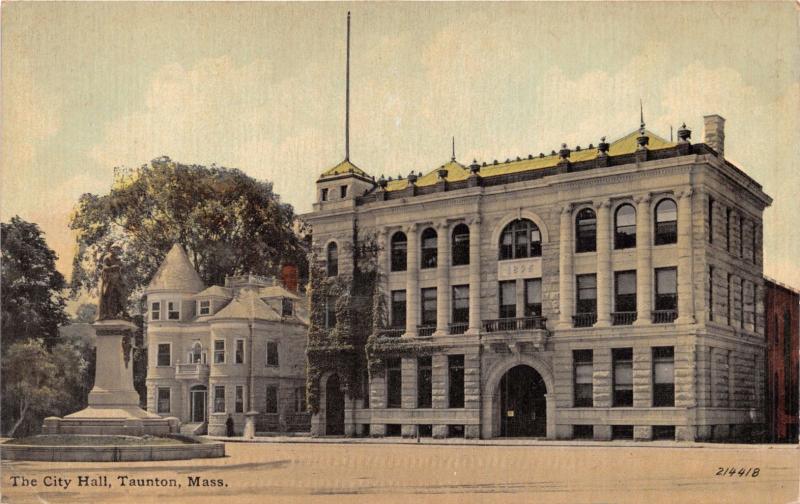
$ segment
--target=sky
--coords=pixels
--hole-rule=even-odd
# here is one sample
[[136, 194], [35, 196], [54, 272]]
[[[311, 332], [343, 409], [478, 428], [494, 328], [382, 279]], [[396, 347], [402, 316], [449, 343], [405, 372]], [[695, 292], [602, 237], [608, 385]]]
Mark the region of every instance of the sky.
[[2, 138], [0, 158], [0, 219], [5, 222], [14, 214], [40, 225], [59, 258], [58, 267], [68, 278], [75, 245], [67, 223], [74, 204], [83, 192], [106, 193], [111, 187], [114, 166], [136, 167], [164, 154], [181, 163], [212, 164], [239, 168], [253, 177], [272, 181], [276, 192], [300, 213], [310, 211], [318, 175], [343, 159], [345, 31], [346, 11], [352, 10], [351, 117], [351, 160], [370, 174], [392, 176], [431, 169], [449, 160], [451, 137], [455, 137], [457, 158], [462, 161], [502, 159], [557, 149], [563, 143], [584, 145], [621, 136], [639, 127], [640, 98], [648, 129], [667, 138], [684, 120], [697, 142], [702, 141], [702, 115], [717, 113], [726, 118], [725, 157], [758, 181], [775, 201], [764, 213], [765, 274], [800, 288], [798, 215], [800, 210], [800, 34], [796, 3], [455, 3], [2, 3]]

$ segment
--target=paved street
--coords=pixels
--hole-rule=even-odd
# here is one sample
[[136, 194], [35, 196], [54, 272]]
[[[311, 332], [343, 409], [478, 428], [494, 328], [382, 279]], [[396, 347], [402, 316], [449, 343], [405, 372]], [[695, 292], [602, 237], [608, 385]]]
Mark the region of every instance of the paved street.
[[[473, 502], [656, 503], [665, 502], [696, 503], [785, 503], [797, 500], [800, 451], [796, 447], [780, 446], [767, 447], [712, 445], [697, 447], [610, 446], [550, 445], [543, 443], [525, 446], [352, 443], [227, 443], [227, 458], [189, 461], [128, 463], [123, 466], [97, 463], [60, 463], [2, 462], [2, 502], [15, 503], [133, 502], [148, 503], [318, 502]], [[13, 476], [37, 479], [37, 487], [12, 486]], [[128, 482], [177, 486], [143, 487], [119, 486], [125, 476]], [[78, 476], [89, 476], [88, 480], [104, 486], [78, 488]], [[720, 468], [736, 467], [737, 475], [715, 476]], [[749, 476], [738, 476], [739, 468], [751, 469]], [[66, 489], [43, 484], [67, 485]]]

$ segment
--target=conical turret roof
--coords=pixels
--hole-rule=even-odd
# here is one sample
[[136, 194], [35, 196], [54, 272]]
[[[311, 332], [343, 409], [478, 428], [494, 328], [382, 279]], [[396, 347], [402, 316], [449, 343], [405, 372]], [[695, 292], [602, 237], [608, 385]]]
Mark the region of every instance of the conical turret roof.
[[194, 293], [198, 293], [204, 289], [205, 285], [192, 265], [184, 249], [180, 244], [176, 243], [170, 250], [148, 286], [145, 292], [164, 291], [170, 291]]

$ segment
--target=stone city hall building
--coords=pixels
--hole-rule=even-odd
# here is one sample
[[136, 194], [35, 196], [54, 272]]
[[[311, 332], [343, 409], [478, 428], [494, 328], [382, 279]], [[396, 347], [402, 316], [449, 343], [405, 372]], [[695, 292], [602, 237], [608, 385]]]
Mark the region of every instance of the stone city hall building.
[[[348, 278], [354, 275], [355, 240], [374, 235], [377, 245], [378, 293], [386, 307], [385, 323], [376, 322], [366, 346], [373, 361], [354, 371], [332, 365], [309, 376], [309, 389], [320, 391], [311, 429], [318, 435], [387, 435], [482, 438], [517, 436], [556, 438], [708, 440], [740, 437], [763, 427], [765, 341], [762, 266], [762, 212], [772, 203], [759, 184], [724, 157], [724, 118], [712, 115], [704, 117], [705, 143], [691, 144], [691, 133], [684, 125], [672, 143], [642, 127], [617, 141], [500, 161], [462, 165], [455, 158], [430, 172], [397, 179], [376, 179], [346, 160], [319, 176], [314, 210], [304, 217], [313, 229], [313, 244], [322, 276]], [[322, 333], [335, 330], [334, 302], [325, 301]], [[332, 347], [327, 362], [337, 362], [337, 348]], [[340, 354], [354, 351], [344, 344]]]

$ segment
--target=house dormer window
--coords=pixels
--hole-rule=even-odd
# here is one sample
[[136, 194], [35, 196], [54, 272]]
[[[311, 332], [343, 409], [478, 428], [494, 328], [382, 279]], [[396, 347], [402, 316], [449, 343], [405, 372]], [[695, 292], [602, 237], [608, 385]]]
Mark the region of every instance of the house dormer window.
[[160, 320], [161, 314], [161, 303], [159, 302], [152, 302], [151, 305], [151, 320], [156, 321]]
[[321, 190], [321, 201], [327, 201], [328, 199], [329, 190], [328, 188], [324, 188], [322, 189]]
[[167, 302], [168, 320], [180, 320], [180, 306], [178, 302], [172, 301]]
[[203, 301], [199, 301], [198, 312], [201, 316], [210, 314], [210, 302], [209, 300], [205, 300]]
[[291, 299], [287, 298], [283, 298], [282, 301], [282, 316], [285, 317], [289, 317], [293, 315], [293, 303]]

